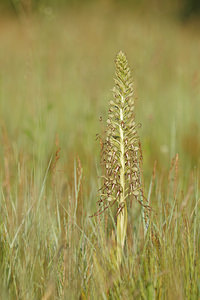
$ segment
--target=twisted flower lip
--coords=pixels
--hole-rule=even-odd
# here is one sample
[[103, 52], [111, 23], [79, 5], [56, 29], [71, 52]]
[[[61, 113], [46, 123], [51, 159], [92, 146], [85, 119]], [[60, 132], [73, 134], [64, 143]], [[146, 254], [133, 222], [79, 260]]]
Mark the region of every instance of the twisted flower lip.
[[135, 108], [133, 96], [134, 94], [132, 77], [125, 54], [121, 51], [117, 55], [115, 61], [115, 85], [113, 89], [113, 99], [110, 99], [108, 111], [108, 118], [106, 122], [105, 137], [101, 139], [102, 144], [101, 163], [103, 174], [101, 177], [102, 181], [102, 185], [99, 191], [99, 199], [100, 208], [95, 215], [98, 215], [104, 212], [110, 206], [117, 205], [116, 210], [116, 215], [123, 211], [125, 205], [122, 205], [122, 203], [128, 204], [134, 200], [139, 201], [140, 192], [142, 189], [141, 185], [140, 164], [141, 157], [138, 152], [140, 151], [139, 143], [140, 143], [137, 130], [141, 125], [140, 123], [136, 123], [134, 114]]
[[143, 195], [141, 169], [142, 160], [141, 145], [137, 130], [142, 125], [135, 122], [135, 114], [133, 82], [128, 64], [127, 59], [124, 53], [120, 51], [117, 56], [115, 62], [116, 71], [115, 72], [115, 85], [113, 89], [113, 100], [109, 101], [108, 118], [106, 124], [105, 135], [104, 139], [99, 137], [101, 142], [101, 163], [103, 174], [101, 177], [102, 181], [102, 185], [99, 191], [99, 199], [97, 202], [101, 208], [92, 216], [97, 216], [101, 214], [111, 207], [115, 207], [115, 214], [117, 221], [117, 265], [120, 266], [123, 255], [123, 250], [126, 236], [128, 213], [127, 208], [128, 204], [131, 206], [133, 200], [136, 201], [146, 208], [147, 207], [143, 203]]
[[[122, 197], [129, 201], [131, 197], [137, 200], [140, 188], [140, 159], [138, 154], [139, 148], [139, 138], [137, 134], [137, 129], [140, 125], [135, 123], [133, 91], [133, 83], [129, 66], [125, 55], [121, 50], [117, 56], [115, 61], [116, 71], [115, 86], [113, 89], [113, 98], [109, 103], [108, 115], [106, 133], [104, 144], [104, 150], [102, 154], [102, 164], [105, 171], [105, 176], [103, 179], [103, 192], [100, 196], [102, 201], [102, 204], [107, 206], [108, 202], [112, 205], [112, 201], [116, 201], [118, 205], [123, 202]], [[112, 181], [114, 177], [115, 182]]]

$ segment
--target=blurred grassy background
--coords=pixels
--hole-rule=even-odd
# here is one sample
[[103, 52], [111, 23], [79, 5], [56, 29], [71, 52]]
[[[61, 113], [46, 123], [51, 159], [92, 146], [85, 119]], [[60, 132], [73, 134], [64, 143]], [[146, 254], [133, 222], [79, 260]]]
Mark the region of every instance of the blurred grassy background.
[[17, 149], [26, 149], [26, 153], [43, 161], [51, 155], [55, 140], [55, 134], [59, 136], [62, 152], [61, 160], [71, 161], [75, 155], [79, 155], [85, 166], [86, 171], [94, 167], [99, 145], [95, 141], [95, 134], [101, 132], [100, 115], [105, 121], [108, 101], [112, 96], [110, 90], [113, 85], [114, 67], [113, 60], [116, 53], [119, 49], [123, 49], [127, 55], [132, 66], [135, 85], [135, 94], [138, 99], [137, 104], [137, 120], [142, 123], [141, 133], [145, 162], [145, 170], [149, 173], [156, 159], [161, 169], [166, 167], [173, 156], [178, 152], [185, 169], [196, 166], [199, 160], [200, 143], [199, 138], [199, 106], [200, 88], [199, 59], [200, 47], [198, 22], [181, 23], [176, 14], [170, 13], [168, 4], [163, 11], [159, 7], [157, 11], [155, 1], [152, 10], [144, 5], [121, 6], [112, 1], [103, 1], [82, 5], [73, 7], [69, 5], [61, 12], [54, 10], [53, 5], [49, 6], [44, 2], [39, 3], [39, 14], [32, 14], [24, 10], [15, 17], [1, 18], [0, 31], [0, 65], [1, 119]]
[[[181, 213], [176, 215], [174, 222], [168, 221], [172, 236], [174, 227], [170, 227], [184, 213], [192, 216], [194, 201], [198, 201], [198, 176], [195, 180], [193, 174], [198, 174], [200, 158], [200, 123], [199, 119], [200, 103], [200, 34], [198, 10], [192, 2], [151, 1], [151, 5], [144, 1], [61, 1], [5, 1], [1, 2], [0, 35], [0, 118], [2, 146], [0, 147], [1, 179], [1, 213], [3, 217], [0, 228], [3, 241], [1, 265], [3, 287], [8, 286], [15, 300], [23, 291], [25, 299], [39, 299], [43, 294], [52, 277], [48, 261], [53, 261], [63, 239], [65, 224], [75, 228], [70, 218], [66, 222], [65, 213], [61, 204], [72, 212], [77, 223], [88, 235], [92, 241], [96, 230], [90, 231], [90, 219], [86, 218], [95, 211], [97, 197], [100, 147], [96, 137], [97, 133], [102, 133], [106, 118], [108, 103], [112, 96], [114, 69], [114, 57], [120, 49], [126, 53], [131, 67], [135, 85], [136, 111], [136, 120], [142, 124], [140, 131], [144, 160], [144, 183], [147, 191], [150, 182], [154, 164], [157, 160], [157, 183], [152, 202], [155, 209], [161, 210], [161, 200], [174, 208], [173, 197], [170, 198], [162, 184], [171, 178], [167, 176], [172, 158], [179, 153], [179, 188]], [[68, 286], [67, 295], [75, 295], [73, 299], [77, 299], [76, 289], [79, 285], [85, 292], [88, 288], [91, 257], [87, 259], [88, 252], [92, 251], [84, 239], [83, 246], [79, 231], [71, 230], [67, 233], [72, 240], [68, 241], [71, 246], [68, 254], [71, 275], [76, 276]], [[183, 265], [187, 252], [177, 263], [177, 273], [180, 281], [175, 294], [173, 283], [166, 282], [168, 299], [185, 299], [180, 295], [185, 295], [181, 288], [186, 284], [189, 292], [190, 281], [182, 283], [181, 271], [178, 267]], [[129, 241], [136, 248], [137, 225], [138, 215], [131, 210], [131, 218], [135, 234]], [[85, 277], [79, 278], [80, 269], [74, 267], [79, 259], [79, 254], [84, 256], [80, 258]], [[77, 183], [83, 168], [83, 175], [80, 194], [77, 197]], [[173, 267], [174, 260], [170, 259], [168, 272], [175, 275]], [[49, 174], [47, 178], [45, 173], [52, 155], [54, 160], [48, 170]], [[185, 237], [189, 229], [180, 222]], [[25, 281], [28, 273], [34, 284]], [[92, 280], [98, 283], [98, 271]], [[171, 248], [166, 244], [166, 248], [175, 253], [177, 249]], [[18, 236], [17, 228], [23, 228]], [[165, 216], [170, 216], [166, 207]], [[159, 272], [166, 272], [163, 266]], [[59, 151], [60, 158], [54, 156]], [[31, 206], [30, 218], [27, 214]], [[24, 252], [30, 254], [27, 259]], [[98, 286], [100, 292], [104, 287]], [[181, 241], [178, 250], [183, 246]], [[198, 230], [194, 232], [195, 239]], [[5, 300], [8, 295], [5, 290]], [[103, 122], [98, 120], [102, 116]], [[183, 211], [187, 205], [187, 212]]]

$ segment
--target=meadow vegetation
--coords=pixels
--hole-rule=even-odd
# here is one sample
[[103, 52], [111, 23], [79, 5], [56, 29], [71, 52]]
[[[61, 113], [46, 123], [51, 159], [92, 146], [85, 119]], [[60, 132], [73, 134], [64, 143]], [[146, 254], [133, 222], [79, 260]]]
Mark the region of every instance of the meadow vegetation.
[[[199, 31], [195, 23], [181, 23], [172, 15], [163, 15], [157, 12], [140, 12], [132, 10], [116, 9], [105, 1], [100, 5], [88, 6], [80, 10], [72, 9], [59, 13], [47, 7], [37, 15], [23, 15], [17, 18], [1, 17], [0, 22], [0, 119], [1, 132], [0, 163], [0, 287], [1, 299], [192, 299], [200, 299], [200, 185], [199, 181], [200, 145], [200, 61], [199, 57], [200, 49]], [[116, 269], [116, 215], [111, 208], [99, 216], [90, 218], [97, 210], [98, 190], [101, 186], [100, 145], [97, 134], [103, 135], [107, 118], [108, 105], [112, 97], [115, 55], [121, 49], [126, 53], [134, 80], [134, 92], [136, 121], [143, 125], [139, 130], [143, 156], [143, 175], [144, 194], [151, 208], [149, 216], [149, 226], [145, 237], [140, 204], [135, 201], [128, 209], [127, 233], [121, 267]]]

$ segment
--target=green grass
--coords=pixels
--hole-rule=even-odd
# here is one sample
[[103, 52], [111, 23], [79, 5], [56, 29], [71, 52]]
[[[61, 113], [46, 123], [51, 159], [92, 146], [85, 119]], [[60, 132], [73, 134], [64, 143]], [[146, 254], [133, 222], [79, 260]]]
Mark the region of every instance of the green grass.
[[[71, 11], [58, 15], [50, 12], [39, 18], [14, 20], [0, 19], [0, 116], [1, 120], [0, 175], [1, 188], [0, 199], [0, 277], [1, 299], [200, 299], [200, 255], [199, 178], [200, 124], [199, 120], [200, 102], [200, 91], [199, 32], [194, 26], [177, 24], [174, 20], [148, 14], [144, 16], [131, 12], [113, 10], [111, 5], [79, 11]], [[145, 194], [149, 199], [151, 207], [150, 226], [144, 241], [140, 205], [135, 203], [129, 211], [127, 237], [122, 267], [118, 271], [114, 264], [116, 236], [115, 216], [109, 211], [100, 218], [89, 218], [96, 210], [97, 191], [100, 186], [100, 146], [95, 133], [102, 133], [107, 116], [108, 103], [112, 96], [110, 90], [113, 86], [114, 66], [113, 59], [119, 49], [123, 49], [128, 57], [135, 83], [136, 107], [136, 119], [143, 124], [140, 133], [144, 159], [144, 175]], [[99, 122], [100, 115], [104, 121]]]

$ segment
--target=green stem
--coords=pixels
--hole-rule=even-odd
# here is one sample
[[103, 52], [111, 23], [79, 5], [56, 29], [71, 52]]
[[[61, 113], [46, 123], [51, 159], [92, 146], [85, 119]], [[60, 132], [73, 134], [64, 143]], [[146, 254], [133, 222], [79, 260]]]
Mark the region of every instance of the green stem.
[[[121, 263], [122, 257], [125, 239], [127, 226], [127, 208], [125, 200], [125, 158], [124, 154], [125, 152], [124, 133], [122, 125], [124, 120], [123, 119], [123, 111], [121, 107], [120, 110], [120, 119], [121, 123], [120, 128], [120, 165], [121, 163], [120, 170], [120, 183], [122, 190], [122, 192], [120, 198], [120, 206], [122, 209], [117, 218], [117, 259], [118, 267]], [[122, 96], [122, 103], [124, 103], [124, 99]]]

